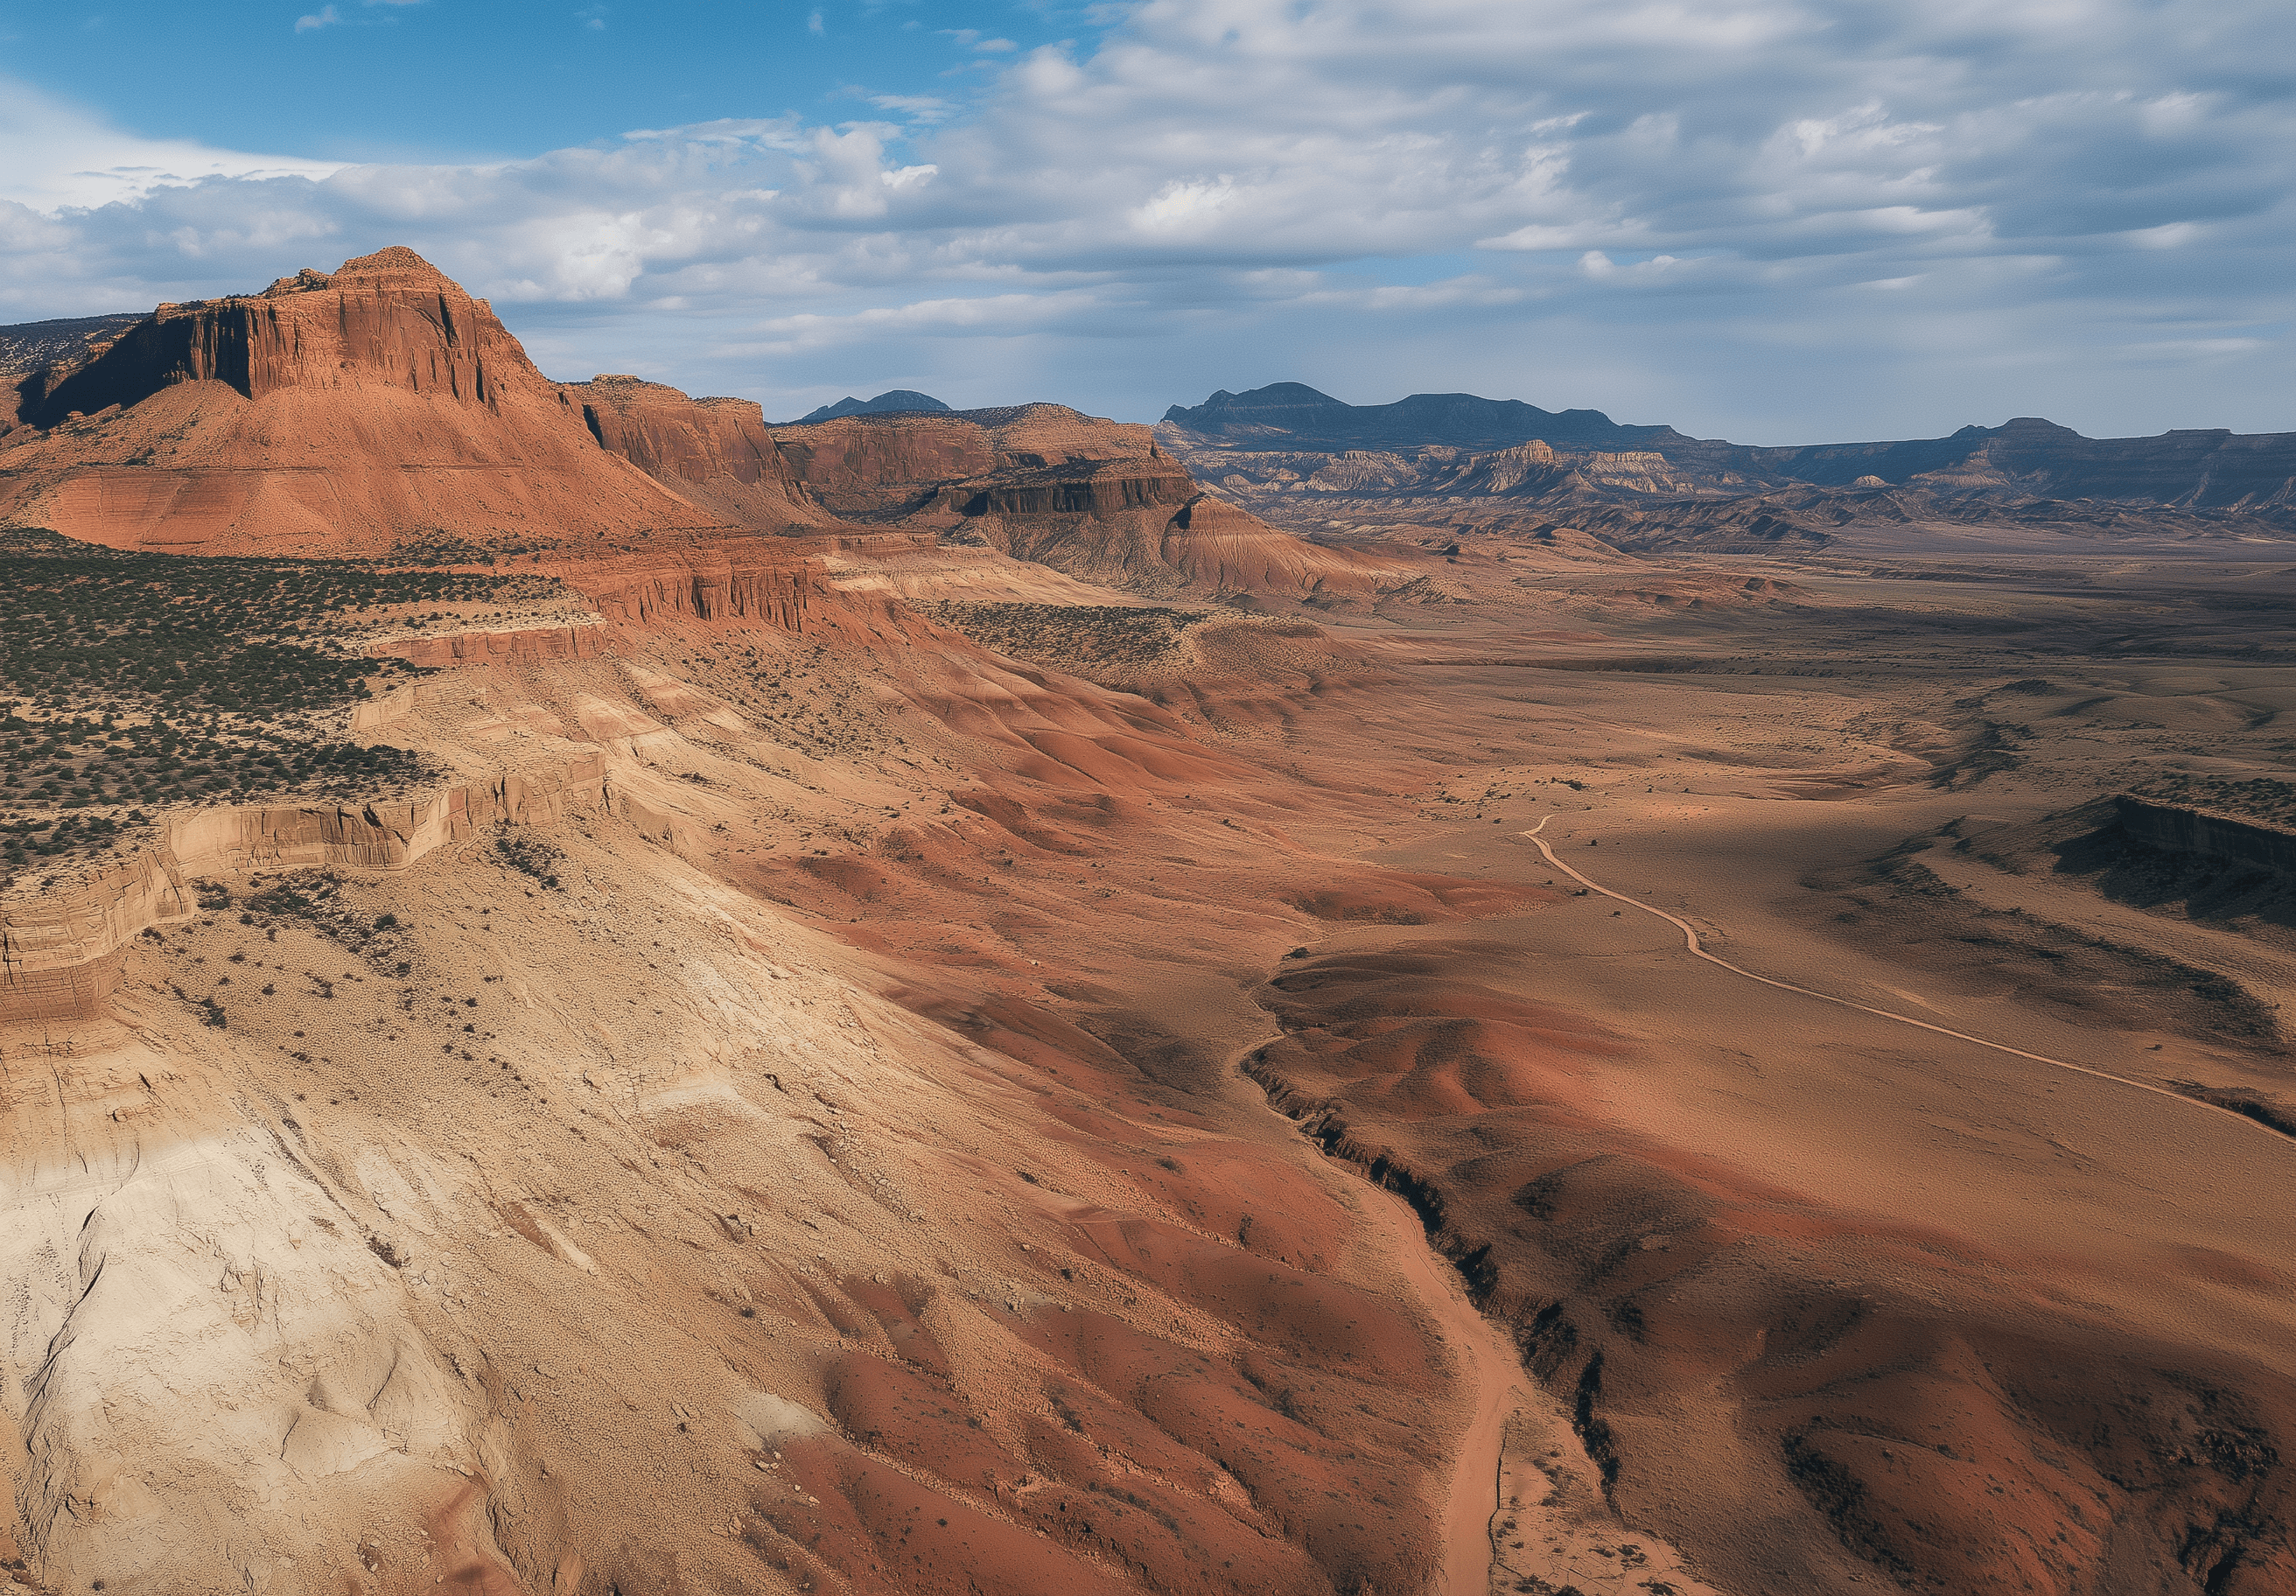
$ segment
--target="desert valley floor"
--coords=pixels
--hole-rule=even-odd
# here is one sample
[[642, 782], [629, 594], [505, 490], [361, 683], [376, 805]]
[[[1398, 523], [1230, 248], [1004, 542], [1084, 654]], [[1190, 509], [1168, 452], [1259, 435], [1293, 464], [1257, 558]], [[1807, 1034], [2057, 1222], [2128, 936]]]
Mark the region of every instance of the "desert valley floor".
[[463, 520], [416, 538], [388, 523], [398, 465], [328, 486], [371, 542], [338, 547], [260, 407], [316, 390], [189, 380], [4, 435], [11, 583], [91, 635], [153, 635], [126, 593], [223, 613], [213, 572], [369, 587], [275, 620], [372, 675], [371, 695], [235, 709], [70, 683], [73, 638], [11, 620], [10, 816], [77, 790], [117, 827], [11, 829], [0, 1079], [10, 1570], [20, 1588], [62, 1592], [1647, 1593], [2283, 1592], [2296, 1588], [2296, 1240], [2285, 1218], [2296, 1120], [2284, 1003], [2296, 989], [2296, 908], [2279, 861], [2296, 740], [2296, 543], [1898, 520], [1764, 552], [1626, 552], [1549, 518], [1275, 526], [1201, 492], [1146, 435], [1048, 407], [788, 428], [772, 471], [692, 472], [691, 525], [646, 524], [641, 473], [676, 405], [599, 380], [575, 398], [534, 377], [483, 424], [561, 429], [581, 535], [494, 534], [485, 472], [427, 466]]

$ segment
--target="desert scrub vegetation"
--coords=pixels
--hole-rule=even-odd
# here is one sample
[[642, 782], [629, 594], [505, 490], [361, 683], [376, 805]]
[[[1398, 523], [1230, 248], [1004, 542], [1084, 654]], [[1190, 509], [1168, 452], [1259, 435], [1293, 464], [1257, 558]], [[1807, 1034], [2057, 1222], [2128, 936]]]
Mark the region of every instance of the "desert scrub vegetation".
[[[895, 753], [906, 747], [906, 740], [892, 730], [872, 683], [819, 645], [791, 651], [764, 650], [738, 640], [719, 639], [670, 661], [694, 681], [726, 695], [779, 744], [815, 757]], [[721, 748], [718, 752], [738, 759], [746, 757]]]
[[0, 722], [0, 860], [10, 865], [105, 847], [140, 828], [164, 805], [245, 800], [266, 793], [344, 797], [418, 778], [425, 768], [417, 756], [403, 749], [325, 740], [282, 727], [223, 728], [209, 723], [120, 722], [112, 716], [28, 721], [12, 712]]
[[500, 561], [537, 554], [559, 546], [556, 539], [498, 538], [481, 544], [439, 528], [424, 533], [398, 538], [384, 558], [384, 564], [430, 566], [476, 565], [491, 567]]
[[992, 650], [1012, 657], [1053, 663], [1137, 665], [1152, 663], [1174, 652], [1186, 626], [1208, 618], [1209, 611], [1105, 606], [1068, 606], [946, 601], [923, 606], [934, 618]]
[[113, 847], [139, 831], [160, 807], [291, 795], [348, 798], [421, 777], [422, 761], [402, 749], [361, 746], [327, 734], [324, 716], [368, 695], [373, 683], [421, 673], [401, 661], [361, 659], [340, 637], [353, 612], [380, 607], [525, 599], [539, 578], [398, 569], [365, 562], [195, 557], [118, 551], [74, 543], [41, 529], [0, 528], [0, 883], [28, 864]]
[[365, 562], [187, 556], [118, 551], [70, 542], [47, 531], [0, 529], [0, 688], [40, 708], [98, 703], [174, 716], [197, 712], [277, 716], [333, 707], [361, 695], [367, 678], [412, 671], [403, 662], [360, 659], [340, 647], [348, 611], [417, 603], [463, 603], [510, 597], [505, 588], [548, 587], [541, 578], [394, 569]]
[[2134, 796], [2163, 804], [2213, 811], [2228, 816], [2286, 830], [2296, 829], [2296, 784], [2272, 777], [2241, 778], [2202, 773], [2169, 771], [2157, 773], [2127, 790]]
[[506, 829], [495, 834], [494, 848], [501, 861], [533, 879], [546, 889], [561, 889], [560, 870], [564, 859], [562, 852], [546, 840], [529, 831], [518, 829]]
[[[360, 957], [381, 974], [404, 977], [411, 968], [404, 954], [407, 928], [391, 913], [371, 918], [349, 898], [342, 874], [331, 869], [310, 869], [252, 879], [250, 891], [242, 901], [241, 924], [268, 931], [279, 925], [298, 921]], [[313, 976], [324, 989], [324, 995], [332, 996], [332, 982]]]

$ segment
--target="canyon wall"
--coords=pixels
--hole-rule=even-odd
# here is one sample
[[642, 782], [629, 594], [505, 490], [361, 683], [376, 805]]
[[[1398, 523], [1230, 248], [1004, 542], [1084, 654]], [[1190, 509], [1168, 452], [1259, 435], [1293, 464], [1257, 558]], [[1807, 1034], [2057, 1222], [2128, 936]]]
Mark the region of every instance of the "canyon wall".
[[542, 377], [491, 309], [407, 250], [395, 248], [275, 284], [264, 294], [160, 307], [86, 361], [41, 366], [13, 384], [18, 424], [0, 431], [0, 519], [112, 546], [220, 553], [372, 557], [446, 533], [492, 552], [603, 544], [666, 530], [724, 529], [733, 524], [601, 445], [572, 395]]
[[2189, 807], [2157, 803], [2123, 793], [2112, 798], [2121, 827], [2132, 836], [2153, 847], [2296, 874], [2296, 836], [2273, 827]]
[[832, 520], [800, 479], [764, 423], [761, 408], [755, 401], [729, 397], [692, 398], [675, 388], [626, 375], [601, 374], [588, 382], [566, 385], [565, 392], [601, 447], [627, 460], [676, 494], [736, 524], [777, 532], [807, 530]]
[[33, 899], [0, 907], [0, 1024], [94, 1018], [112, 991], [126, 944], [146, 929], [196, 913], [196, 881], [206, 873], [326, 868], [381, 872], [406, 870], [438, 847], [491, 823], [551, 823], [574, 809], [611, 807], [603, 757], [570, 760], [556, 772], [505, 774], [490, 784], [454, 786], [422, 798], [360, 806], [280, 805], [200, 809], [164, 817], [152, 838], [121, 860], [91, 866]]

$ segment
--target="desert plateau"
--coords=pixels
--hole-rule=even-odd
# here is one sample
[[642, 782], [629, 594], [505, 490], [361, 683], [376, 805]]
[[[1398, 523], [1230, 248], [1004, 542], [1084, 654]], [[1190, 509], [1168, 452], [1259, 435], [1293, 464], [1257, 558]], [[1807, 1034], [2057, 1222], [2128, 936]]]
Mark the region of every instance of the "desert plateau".
[[395, 246], [243, 294], [0, 332], [0, 1281], [9, 1291], [0, 1366], [0, 1565], [26, 1592], [661, 1596], [798, 1592], [877, 1596], [2262, 1596], [2296, 1586], [2296, 433], [2095, 438], [2033, 418], [1925, 440], [1759, 448], [1457, 394], [1360, 407], [1284, 382], [1125, 424], [1047, 402], [961, 410], [906, 389], [791, 421], [631, 374], [549, 379], [486, 300]]

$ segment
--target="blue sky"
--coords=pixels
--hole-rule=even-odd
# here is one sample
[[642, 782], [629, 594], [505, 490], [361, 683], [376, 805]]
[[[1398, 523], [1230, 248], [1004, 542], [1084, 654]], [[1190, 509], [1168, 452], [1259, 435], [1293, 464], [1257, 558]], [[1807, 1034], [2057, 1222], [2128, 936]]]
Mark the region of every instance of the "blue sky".
[[289, 271], [406, 242], [488, 297], [554, 376], [625, 370], [794, 415], [841, 394], [917, 387], [961, 405], [1047, 397], [1128, 420], [1269, 381], [1303, 380], [1357, 403], [1464, 389], [1759, 443], [1915, 436], [2038, 413], [2101, 436], [2195, 426], [2296, 430], [2296, 37], [2278, 3], [2180, 0], [1148, 0], [1113, 4], [512, 4], [465, 0], [289, 0], [279, 5], [0, 4], [0, 321], [92, 313], [255, 287]]
[[283, 0], [277, 4], [0, 4], [0, 29], [12, 73], [142, 135], [347, 160], [465, 161], [529, 156], [640, 128], [797, 111], [823, 121], [882, 116], [873, 94], [961, 100], [1019, 50], [1096, 34], [1081, 7], [758, 3], [685, 0], [676, 5], [440, 0]]

